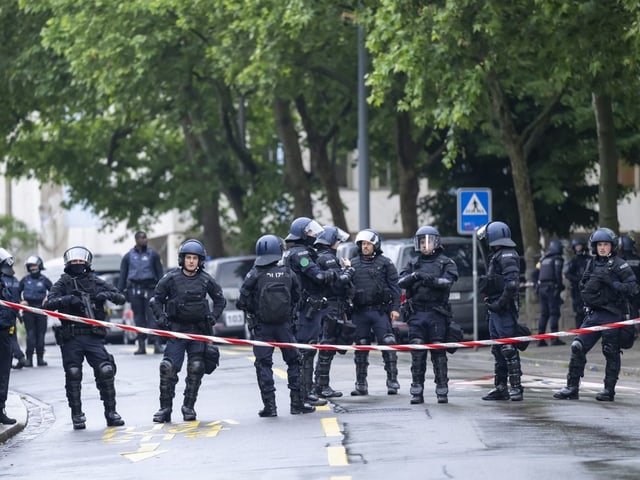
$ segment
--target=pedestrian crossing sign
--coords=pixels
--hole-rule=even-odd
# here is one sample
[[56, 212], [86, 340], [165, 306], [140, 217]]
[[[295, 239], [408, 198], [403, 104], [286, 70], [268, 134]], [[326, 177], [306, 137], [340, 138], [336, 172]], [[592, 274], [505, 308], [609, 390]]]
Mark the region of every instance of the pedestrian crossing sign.
[[491, 221], [491, 189], [487, 188], [461, 188], [457, 190], [457, 229], [459, 234], [473, 234], [475, 230]]

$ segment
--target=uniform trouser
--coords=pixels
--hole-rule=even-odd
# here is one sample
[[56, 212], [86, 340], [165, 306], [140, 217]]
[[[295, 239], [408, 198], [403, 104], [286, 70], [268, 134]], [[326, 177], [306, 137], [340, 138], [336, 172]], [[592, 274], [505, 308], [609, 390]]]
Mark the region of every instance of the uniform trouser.
[[8, 327], [0, 327], [0, 411], [5, 408], [6, 401], [8, 396], [9, 378], [10, 378], [12, 359], [11, 340]]
[[539, 290], [540, 309], [541, 311], [538, 323], [538, 333], [542, 334], [546, 332], [547, 324], [550, 324], [550, 332], [557, 332], [559, 323], [561, 302], [559, 291], [552, 285], [542, 284]]
[[45, 345], [45, 337], [47, 325], [47, 319], [46, 315], [41, 315], [25, 311], [23, 314], [23, 319], [27, 335], [26, 346], [26, 355], [29, 359], [33, 356], [34, 350], [38, 357], [42, 357], [44, 355]]
[[[184, 405], [192, 408], [195, 403], [204, 373], [204, 355], [207, 343], [199, 341], [184, 339], [170, 338], [167, 342], [162, 362], [170, 362], [172, 370], [169, 381], [174, 387], [178, 380], [177, 374], [181, 371], [184, 362], [185, 354], [187, 354], [187, 376], [185, 380]], [[183, 332], [186, 333], [203, 333], [202, 332]], [[161, 377], [161, 387], [163, 380]], [[161, 398], [163, 393], [161, 388]]]
[[[355, 330], [354, 337], [357, 344], [363, 345], [371, 343], [372, 337], [380, 345], [396, 344], [389, 316], [384, 310], [376, 308], [369, 309], [357, 309], [352, 316], [352, 320], [355, 326]], [[357, 351], [354, 356], [354, 360], [356, 367], [356, 383], [363, 384], [366, 382], [369, 351]], [[388, 380], [397, 381], [397, 353], [394, 351], [384, 351], [382, 355]]]
[[[157, 323], [149, 305], [149, 300], [153, 293], [153, 289], [137, 289], [142, 294], [132, 295], [129, 297], [135, 325], [139, 327], [152, 328], [157, 328]], [[147, 334], [141, 333], [137, 333], [137, 340], [143, 340], [147, 339]], [[153, 335], [154, 341], [159, 340], [159, 336]]]
[[581, 297], [578, 285], [576, 284], [572, 284], [571, 289], [572, 305], [574, 313], [575, 322], [576, 328], [580, 328], [585, 318], [585, 312], [584, 303]]
[[[322, 331], [322, 318], [326, 309], [315, 310], [308, 308], [308, 303], [304, 303], [302, 308], [299, 312], [295, 337], [298, 343], [309, 344], [318, 342]], [[313, 382], [314, 359], [316, 354], [316, 349], [306, 349], [301, 352], [300, 383], [304, 399], [312, 392]]]
[[[409, 336], [410, 342], [415, 344], [434, 343], [442, 343], [446, 341], [448, 318], [440, 313], [435, 311], [419, 311], [414, 313], [408, 321], [409, 327]], [[428, 350], [411, 351], [412, 362], [411, 367], [412, 379], [411, 394], [422, 395], [426, 372], [426, 363]], [[445, 350], [430, 350], [431, 354], [431, 360], [434, 370], [434, 382], [441, 391], [447, 387], [448, 379], [447, 359]]]
[[[522, 374], [520, 366], [519, 352], [513, 345], [494, 345], [491, 350], [494, 357], [494, 381], [496, 385], [505, 384], [509, 380], [512, 387], [520, 388], [520, 379]], [[517, 321], [517, 317], [515, 313], [511, 311], [505, 311], [499, 313], [488, 311], [490, 339], [494, 339], [510, 337], [514, 335], [515, 328]]]
[[[621, 368], [621, 355], [619, 345], [619, 337], [620, 333], [619, 329], [609, 329], [606, 330], [577, 335], [574, 341], [579, 341], [582, 345], [581, 351], [576, 351], [572, 350], [569, 366], [568, 381], [569, 386], [577, 386], [580, 378], [584, 375], [584, 370], [586, 363], [586, 355], [595, 345], [600, 338], [602, 339], [602, 352], [605, 358], [605, 376], [604, 380], [605, 388], [610, 389], [612, 393], [618, 380], [619, 373]], [[622, 319], [619, 315], [603, 310], [597, 310], [586, 316], [584, 321], [581, 327], [586, 328], [621, 321]]]
[[21, 349], [19, 344], [18, 341], [17, 335], [14, 331], [14, 334], [10, 336], [12, 358], [19, 359], [23, 358], [25, 356]]
[[[95, 335], [75, 335], [65, 340], [60, 347], [65, 375], [65, 387], [70, 408], [74, 412], [79, 411], [82, 374], [82, 366], [85, 358], [94, 371], [95, 380], [106, 410], [113, 410], [115, 406], [115, 391], [113, 378], [115, 374], [115, 364], [112, 357], [105, 348], [103, 337]], [[100, 373], [104, 371], [105, 365], [111, 365], [114, 373], [107, 378]]]
[[[256, 371], [258, 386], [262, 395], [276, 391], [273, 375], [273, 357], [274, 347], [254, 346], [253, 349], [255, 360], [254, 364]], [[272, 325], [258, 324], [255, 329], [255, 339], [260, 341], [275, 342], [295, 343], [295, 339], [289, 324], [281, 325]], [[281, 354], [284, 361], [287, 365], [287, 370], [288, 388], [292, 391], [300, 391], [301, 387], [301, 381], [300, 364], [301, 356], [299, 351], [294, 348], [281, 348]]]

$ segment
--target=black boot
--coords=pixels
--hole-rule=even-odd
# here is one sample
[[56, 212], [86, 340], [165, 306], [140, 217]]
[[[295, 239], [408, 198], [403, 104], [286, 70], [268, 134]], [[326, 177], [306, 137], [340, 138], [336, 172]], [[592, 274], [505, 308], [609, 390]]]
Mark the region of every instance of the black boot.
[[290, 390], [290, 401], [291, 399], [290, 408], [290, 412], [292, 415], [303, 414], [311, 413], [315, 411], [315, 407], [308, 404], [303, 401], [303, 397], [301, 391]]
[[410, 401], [411, 404], [420, 404], [424, 403], [424, 397], [423, 395], [426, 370], [426, 366], [427, 350], [422, 351], [411, 351], [411, 366], [410, 368], [412, 376], [412, 382], [410, 388], [410, 394], [412, 395]]
[[32, 355], [26, 355], [24, 363], [24, 367], [33, 367], [33, 362]]
[[335, 356], [335, 352], [331, 351], [325, 351], [321, 350], [318, 354], [318, 360], [316, 364], [315, 375], [315, 392], [318, 397], [323, 398], [335, 398], [343, 396], [342, 392], [332, 389], [330, 385], [330, 369], [333, 358]]
[[145, 340], [143, 339], [138, 339], [137, 341], [138, 347], [136, 351], [134, 351], [134, 355], [146, 354], [147, 353], [146, 351]]
[[266, 393], [262, 393], [261, 395], [264, 406], [264, 408], [258, 412], [258, 415], [263, 418], [268, 417], [277, 417], [277, 408], [276, 403], [275, 392], [268, 392]]
[[164, 423], [171, 422], [172, 406], [173, 400], [175, 393], [175, 388], [178, 378], [173, 371], [171, 362], [163, 359], [160, 365], [160, 398], [160, 408], [153, 416], [153, 422], [158, 423]]
[[26, 367], [26, 358], [24, 355], [18, 359], [16, 364], [11, 367], [14, 369], [22, 369], [25, 365]]
[[153, 340], [154, 346], [154, 354], [163, 354], [164, 352], [164, 346], [162, 345], [161, 338], [158, 336], [154, 336], [154, 342]]
[[586, 357], [583, 352], [581, 342], [574, 340], [571, 346], [572, 352], [569, 364], [567, 379], [567, 385], [553, 395], [554, 398], [558, 399], [579, 400], [579, 391], [580, 379], [583, 375], [584, 369], [586, 362]]
[[368, 352], [364, 351], [356, 351], [354, 355], [354, 360], [356, 368], [356, 376], [355, 389], [351, 392], [351, 396], [363, 396], [368, 395], [367, 373], [368, 369]]
[[113, 370], [107, 370], [100, 366], [100, 375], [96, 382], [97, 384], [104, 407], [104, 413], [107, 426], [122, 426], [126, 423], [116, 411], [116, 394], [113, 374], [108, 372], [113, 372]]
[[204, 361], [200, 359], [196, 359], [188, 364], [188, 369], [184, 394], [184, 399], [182, 408], [183, 420], [186, 421], [192, 421], [196, 420], [196, 412], [194, 408], [198, 393], [204, 373]]
[[397, 353], [394, 351], [383, 351], [382, 354], [384, 363], [384, 367], [387, 374], [386, 384], [388, 391], [387, 390], [388, 395], [396, 395], [400, 387], [397, 377], [398, 373], [397, 364]]
[[617, 371], [613, 374], [610, 372], [606, 372], [604, 382], [604, 389], [597, 393], [595, 398], [599, 401], [604, 401], [613, 402], [615, 395], [615, 388], [617, 381]]
[[510, 400], [509, 392], [507, 388], [506, 383], [496, 383], [494, 389], [490, 390], [488, 394], [482, 397], [483, 400], [490, 401]]
[[432, 361], [434, 369], [434, 380], [436, 384], [436, 391], [437, 402], [440, 404], [448, 403], [448, 370], [446, 353], [442, 352], [438, 352], [434, 357], [434, 352], [432, 352]]
[[6, 413], [5, 407], [1, 407], [3, 408], [0, 408], [0, 424], [7, 425], [11, 425], [16, 423], [16, 419], [8, 417]]
[[579, 399], [579, 377], [570, 374], [567, 377], [567, 385], [553, 395], [554, 398], [559, 399], [564, 399], [575, 400]]
[[315, 350], [304, 350], [301, 355], [300, 382], [301, 390], [305, 401], [311, 405], [319, 406], [323, 406], [327, 404], [326, 400], [319, 397], [315, 392], [313, 386], [313, 365], [316, 352]]
[[37, 357], [37, 366], [39, 367], [48, 366], [48, 363], [44, 360], [43, 355], [45, 354], [38, 354]]
[[521, 378], [522, 374], [520, 362], [519, 353], [516, 348], [511, 346], [509, 356], [505, 356], [507, 363], [508, 376], [510, 387], [509, 392], [509, 396], [512, 401], [523, 401], [523, 388], [521, 384]]
[[65, 384], [65, 388], [69, 406], [71, 410], [71, 415], [73, 427], [74, 430], [85, 429], [86, 427], [86, 419], [85, 415], [82, 411], [81, 398], [81, 392], [82, 370], [77, 367], [70, 367], [65, 372], [66, 383]]

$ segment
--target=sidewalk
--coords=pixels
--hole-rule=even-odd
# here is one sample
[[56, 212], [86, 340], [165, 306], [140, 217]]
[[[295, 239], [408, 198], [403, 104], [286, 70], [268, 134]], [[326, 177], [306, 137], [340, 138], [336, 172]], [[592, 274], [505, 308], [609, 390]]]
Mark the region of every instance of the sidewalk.
[[19, 395], [9, 390], [8, 398], [6, 404], [6, 412], [9, 417], [18, 420], [14, 425], [4, 425], [0, 424], [0, 444], [5, 442], [12, 437], [24, 429], [27, 423], [28, 414], [26, 406]]

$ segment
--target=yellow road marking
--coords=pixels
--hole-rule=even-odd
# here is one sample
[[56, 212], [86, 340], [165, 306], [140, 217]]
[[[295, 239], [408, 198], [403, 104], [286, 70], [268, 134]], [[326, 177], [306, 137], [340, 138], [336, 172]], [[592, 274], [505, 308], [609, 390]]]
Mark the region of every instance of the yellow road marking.
[[330, 466], [345, 466], [349, 464], [345, 448], [342, 446], [328, 446], [327, 449], [328, 462]]
[[169, 450], [157, 450], [159, 443], [149, 443], [143, 444], [141, 443], [137, 451], [133, 452], [125, 452], [120, 454], [132, 462], [136, 462], [150, 458], [159, 455], [168, 451]]
[[337, 418], [333, 417], [323, 418], [321, 420], [323, 430], [325, 436], [330, 437], [339, 436], [343, 436], [338, 423]]
[[287, 375], [286, 371], [279, 368], [273, 368], [273, 373], [280, 378], [285, 379], [287, 379]]

